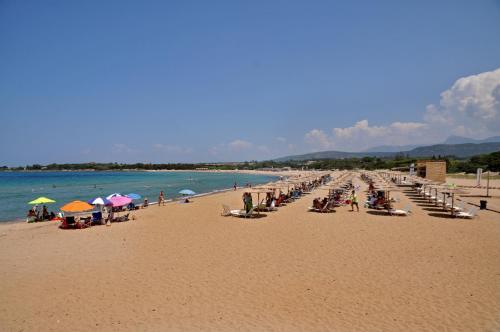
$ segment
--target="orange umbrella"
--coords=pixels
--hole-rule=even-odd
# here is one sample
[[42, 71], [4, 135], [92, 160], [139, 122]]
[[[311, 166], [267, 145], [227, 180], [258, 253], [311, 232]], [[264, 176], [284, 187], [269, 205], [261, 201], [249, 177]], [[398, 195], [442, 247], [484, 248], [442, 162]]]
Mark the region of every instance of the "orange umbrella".
[[90, 210], [94, 207], [86, 202], [77, 200], [67, 204], [60, 208], [62, 211], [69, 212], [80, 212]]

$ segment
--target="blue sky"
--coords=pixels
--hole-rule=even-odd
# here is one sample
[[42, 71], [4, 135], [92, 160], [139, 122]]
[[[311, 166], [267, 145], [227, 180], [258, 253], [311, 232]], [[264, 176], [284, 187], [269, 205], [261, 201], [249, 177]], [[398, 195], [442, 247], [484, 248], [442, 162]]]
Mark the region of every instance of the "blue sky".
[[479, 138], [500, 133], [500, 1], [477, 1], [194, 1], [1, 1], [0, 9], [0, 166], [56, 162], [189, 162], [267, 159], [291, 154], [330, 149], [356, 151], [384, 144], [437, 143], [454, 134]]

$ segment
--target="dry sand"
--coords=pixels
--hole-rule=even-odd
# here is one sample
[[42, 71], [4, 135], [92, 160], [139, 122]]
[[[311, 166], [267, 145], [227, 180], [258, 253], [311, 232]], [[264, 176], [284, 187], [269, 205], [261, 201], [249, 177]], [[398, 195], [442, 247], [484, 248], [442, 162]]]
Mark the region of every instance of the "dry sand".
[[[222, 202], [236, 208], [241, 207], [241, 190], [198, 198], [191, 204], [170, 204], [163, 207], [153, 206], [135, 213], [136, 220], [107, 227], [101, 226], [83, 230], [60, 230], [53, 224], [11, 224], [0, 227], [0, 331], [35, 331], [141, 330], [290, 331], [500, 331], [500, 214], [482, 210], [477, 219], [470, 221], [451, 219], [416, 199], [412, 200], [414, 214], [409, 217], [389, 217], [364, 208], [358, 213], [343, 207], [330, 214], [306, 213], [314, 196], [324, 195], [325, 190], [317, 189], [314, 193], [259, 219], [249, 220], [220, 216]], [[401, 197], [401, 207], [411, 200], [402, 192], [392, 194]]]
[[467, 191], [468, 194], [462, 195], [462, 199], [467, 202], [478, 205], [480, 200], [487, 200], [487, 207], [500, 212], [500, 179], [491, 179], [490, 184], [489, 197], [486, 197], [487, 190], [486, 189], [487, 182], [485, 176], [483, 176], [480, 187], [477, 187], [477, 183], [475, 179], [459, 178], [451, 177], [447, 177], [447, 184], [455, 184], [460, 187]]

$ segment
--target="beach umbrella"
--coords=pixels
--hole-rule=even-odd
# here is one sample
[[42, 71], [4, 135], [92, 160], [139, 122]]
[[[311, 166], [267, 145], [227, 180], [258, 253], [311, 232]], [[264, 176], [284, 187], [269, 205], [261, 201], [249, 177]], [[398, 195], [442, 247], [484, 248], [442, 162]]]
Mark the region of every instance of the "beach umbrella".
[[114, 193], [112, 194], [107, 196], [106, 199], [110, 200], [112, 197], [118, 197], [123, 196], [119, 193]]
[[76, 200], [69, 203], [68, 203], [62, 207], [60, 209], [65, 212], [81, 212], [91, 210], [93, 209], [93, 206], [83, 201]]
[[256, 187], [258, 188], [254, 188], [249, 192], [252, 193], [256, 193], [257, 195], [257, 214], [261, 215], [260, 214], [260, 195], [261, 193], [266, 194], [270, 192], [272, 192], [267, 189], [263, 188], [260, 188]]
[[185, 190], [181, 190], [179, 193], [183, 195], [184, 195], [188, 196], [193, 195], [197, 194], [193, 191], [189, 189], [183, 189]]
[[128, 197], [122, 196], [114, 196], [109, 199], [113, 207], [119, 207], [127, 205], [130, 203], [131, 203], [132, 199]]
[[108, 199], [100, 197], [94, 197], [86, 202], [92, 205], [100, 205], [107, 206], [111, 205], [111, 203]]
[[130, 193], [124, 196], [133, 199], [131, 200], [139, 199], [143, 196], [140, 195], [135, 193]]
[[36, 199], [29, 202], [28, 204], [34, 205], [41, 204], [46, 204], [55, 203], [55, 201], [51, 199], [44, 197], [40, 197]]

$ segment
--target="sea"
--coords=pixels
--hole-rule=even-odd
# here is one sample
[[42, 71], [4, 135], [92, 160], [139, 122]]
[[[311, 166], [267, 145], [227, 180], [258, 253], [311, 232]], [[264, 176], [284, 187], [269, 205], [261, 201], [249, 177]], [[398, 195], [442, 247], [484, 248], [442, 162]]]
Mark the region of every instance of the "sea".
[[134, 193], [143, 197], [135, 202], [141, 204], [146, 196], [149, 202], [157, 202], [160, 191], [164, 191], [166, 199], [176, 199], [180, 197], [179, 191], [189, 189], [199, 194], [206, 194], [226, 190], [232, 188], [235, 182], [240, 186], [262, 184], [277, 180], [278, 176], [237, 173], [211, 172], [142, 172], [138, 171], [104, 172], [90, 172], [0, 172], [0, 222], [24, 220], [28, 211], [32, 207], [27, 203], [43, 195], [57, 202], [47, 205], [49, 211], [59, 212], [59, 208], [65, 204], [74, 200], [82, 200], [86, 201], [94, 197], [105, 197], [114, 193], [119, 193], [123, 195]]

